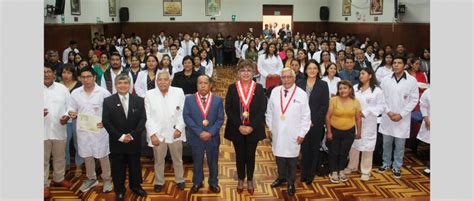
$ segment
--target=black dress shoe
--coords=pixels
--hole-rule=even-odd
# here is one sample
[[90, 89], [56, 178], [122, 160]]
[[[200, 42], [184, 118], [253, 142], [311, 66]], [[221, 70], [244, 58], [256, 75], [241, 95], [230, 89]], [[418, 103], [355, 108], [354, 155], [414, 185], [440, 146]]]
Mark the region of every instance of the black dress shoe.
[[124, 201], [124, 195], [126, 194], [122, 193], [118, 193], [117, 195], [116, 193], [116, 201]]
[[[141, 188], [135, 188], [137, 189], [132, 189], [132, 192], [136, 194], [141, 197], [146, 197], [147, 195], [146, 191], [145, 191]], [[160, 190], [161, 192], [161, 189]]]
[[199, 190], [202, 186], [202, 184], [197, 184], [199, 185], [194, 184], [191, 188], [190, 191], [191, 193], [195, 193], [199, 191]]
[[182, 191], [182, 189], [183, 191], [185, 187], [185, 183], [183, 182], [178, 183], [176, 184], [178, 189]]
[[212, 185], [208, 188], [214, 193], [219, 193], [220, 191], [220, 187], [217, 185]]
[[288, 185], [288, 189], [287, 189], [289, 197], [290, 196], [294, 196], [296, 191], [294, 184], [290, 185]]
[[276, 179], [273, 183], [272, 181], [271, 187], [274, 188], [279, 186], [283, 183], [286, 182], [286, 179]]
[[154, 185], [154, 192], [158, 192], [157, 193], [161, 192], [162, 188], [162, 185]]

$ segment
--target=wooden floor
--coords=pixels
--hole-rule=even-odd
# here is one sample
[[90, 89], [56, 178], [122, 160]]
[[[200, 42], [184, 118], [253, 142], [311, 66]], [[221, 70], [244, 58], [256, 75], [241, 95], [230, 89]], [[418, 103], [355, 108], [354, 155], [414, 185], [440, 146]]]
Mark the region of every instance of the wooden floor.
[[[184, 191], [177, 190], [175, 186], [172, 165], [167, 163], [165, 171], [166, 183], [161, 193], [153, 193], [154, 174], [153, 163], [149, 158], [142, 158], [143, 187], [148, 193], [148, 197], [144, 198], [138, 197], [128, 190], [126, 194], [126, 200], [231, 200], [345, 200], [364, 201], [375, 200], [379, 201], [386, 200], [393, 200], [418, 201], [429, 200], [430, 190], [430, 179], [422, 173], [425, 168], [422, 161], [409, 152], [405, 152], [404, 165], [402, 169], [402, 178], [394, 179], [390, 171], [380, 175], [374, 168], [369, 182], [360, 181], [360, 174], [350, 174], [348, 182], [336, 184], [330, 183], [327, 176], [315, 178], [312, 184], [308, 185], [299, 182], [299, 169], [297, 172], [296, 193], [295, 197], [288, 197], [285, 187], [271, 189], [270, 184], [276, 177], [277, 173], [275, 159], [272, 153], [270, 140], [261, 141], [257, 149], [255, 176], [256, 190], [252, 196], [245, 191], [241, 194], [236, 193], [236, 171], [234, 150], [231, 143], [223, 138], [223, 127], [221, 131], [222, 143], [220, 147], [219, 162], [219, 184], [222, 190], [218, 195], [209, 192], [207, 182], [208, 175], [205, 167], [205, 185], [197, 194], [190, 194], [189, 191], [192, 184], [192, 164], [185, 164], [184, 178], [187, 186]], [[50, 200], [68, 200], [114, 200], [116, 195], [112, 192], [108, 193], [102, 193], [102, 182], [95, 188], [86, 193], [80, 193], [79, 188], [85, 178], [85, 174], [80, 178], [74, 178], [74, 172], [67, 172], [66, 179], [70, 179], [73, 185], [70, 189], [58, 187], [51, 187], [51, 192], [53, 196]], [[214, 85], [216, 94], [224, 98], [229, 83], [235, 82], [236, 76], [235, 70], [218, 68], [217, 73], [217, 80]]]

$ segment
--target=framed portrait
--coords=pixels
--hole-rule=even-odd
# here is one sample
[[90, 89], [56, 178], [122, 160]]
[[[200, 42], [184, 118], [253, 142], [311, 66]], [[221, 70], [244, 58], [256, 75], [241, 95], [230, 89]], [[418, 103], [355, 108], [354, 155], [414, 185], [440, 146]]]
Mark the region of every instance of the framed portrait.
[[221, 14], [221, 0], [205, 0], [205, 15], [208, 16], [220, 16]]
[[81, 9], [80, 0], [70, 0], [71, 10], [71, 15], [81, 15]]
[[163, 0], [163, 15], [166, 16], [181, 16], [182, 14], [182, 0]]
[[109, 10], [109, 16], [112, 17], [116, 17], [117, 14], [116, 11], [117, 13], [116, 8], [116, 0], [108, 0]]
[[383, 13], [383, 0], [370, 0], [370, 15], [382, 15]]
[[342, 16], [351, 16], [351, 0], [341, 0], [343, 1], [342, 4]]

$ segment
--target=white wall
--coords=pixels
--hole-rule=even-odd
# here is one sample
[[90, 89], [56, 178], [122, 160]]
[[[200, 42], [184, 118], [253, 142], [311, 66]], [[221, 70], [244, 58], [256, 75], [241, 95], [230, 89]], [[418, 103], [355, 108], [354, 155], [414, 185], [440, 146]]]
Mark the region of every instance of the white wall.
[[[371, 15], [369, 10], [370, 0], [352, 0], [352, 5], [351, 16], [342, 16], [342, 0], [329, 0], [330, 15], [329, 22], [355, 22], [378, 23], [387, 23], [394, 22], [394, 0], [383, 0], [383, 15]], [[399, 4], [406, 4], [406, 13], [401, 15], [400, 14], [399, 22], [404, 23], [430, 23], [430, 4], [429, 0], [399, 0]], [[374, 17], [378, 17], [378, 21], [374, 21]], [[359, 11], [360, 15], [355, 14]], [[345, 21], [345, 17], [349, 18]]]
[[[328, 6], [328, 0], [221, 0], [221, 15], [216, 17], [216, 21], [232, 21], [231, 16], [236, 14], [236, 21], [262, 21], [262, 15], [263, 9], [262, 5], [267, 4], [276, 4], [293, 5], [293, 11], [294, 21], [319, 21], [319, 10], [320, 6]], [[163, 0], [121, 0], [121, 3], [119, 7], [128, 7], [130, 16], [129, 22], [157, 22], [170, 21], [170, 17], [174, 17], [176, 21], [190, 22], [195, 21], [210, 21], [210, 16], [205, 16], [205, 0], [182, 0], [182, 16], [163, 16]]]
[[[103, 23], [114, 23], [119, 22], [119, 9], [121, 0], [116, 0], [117, 13], [117, 17], [110, 17], [109, 14], [108, 0], [80, 0], [81, 6], [81, 15], [71, 15], [71, 9], [70, 0], [65, 0], [65, 4], [64, 15], [65, 18], [64, 23], [67, 24], [91, 24], [89, 23], [96, 24], [98, 16]], [[48, 16], [44, 17], [44, 24], [61, 24], [61, 15], [55, 16]], [[55, 0], [44, 0], [44, 8], [48, 4], [55, 6]], [[74, 17], [78, 17], [78, 21], [74, 23]], [[114, 18], [114, 21], [111, 19]]]

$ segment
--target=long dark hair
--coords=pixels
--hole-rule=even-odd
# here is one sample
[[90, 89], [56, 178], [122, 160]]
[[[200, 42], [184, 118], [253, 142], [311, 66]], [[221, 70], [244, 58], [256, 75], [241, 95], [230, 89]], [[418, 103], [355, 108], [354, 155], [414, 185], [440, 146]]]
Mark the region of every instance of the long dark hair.
[[381, 67], [382, 67], [386, 65], [386, 61], [385, 60], [387, 56], [393, 57], [392, 58], [392, 64], [393, 66], [394, 56], [393, 55], [389, 53], [385, 53], [382, 61], [380, 65], [378, 66]]
[[[156, 55], [153, 55], [151, 54], [146, 57], [145, 58], [145, 68], [143, 69], [148, 70], [149, 66], [148, 68], [147, 62], [148, 58], [152, 57], [153, 58], [156, 60], [157, 64], [156, 68], [155, 69], [154, 71], [155, 75], [158, 69], [159, 69], [159, 65], [160, 65], [159, 61]], [[139, 59], [138, 56], [137, 58]]]
[[275, 43], [269, 43], [267, 48], [265, 52], [265, 59], [267, 59], [269, 54], [270, 54], [269, 50], [272, 45], [275, 47], [274, 54], [275, 57], [279, 55], [277, 55], [278, 51]]
[[[372, 92], [376, 89], [375, 88], [379, 86], [379, 84], [376, 78], [376, 75], [372, 68], [363, 68], [362, 67], [361, 72], [364, 71], [370, 75], [371, 75], [371, 77], [369, 81], [369, 86]], [[360, 90], [362, 86], [362, 85], [360, 82], [358, 85], [358, 90]], [[360, 78], [360, 73], [359, 76]]]

